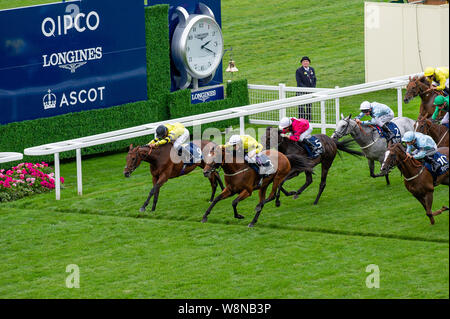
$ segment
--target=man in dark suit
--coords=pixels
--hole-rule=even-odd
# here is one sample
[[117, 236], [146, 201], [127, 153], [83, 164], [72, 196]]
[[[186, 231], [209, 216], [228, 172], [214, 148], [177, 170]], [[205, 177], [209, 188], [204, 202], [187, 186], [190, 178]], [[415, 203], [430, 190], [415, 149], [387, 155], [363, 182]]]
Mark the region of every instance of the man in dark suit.
[[[309, 57], [305, 56], [300, 60], [302, 66], [296, 70], [296, 75], [297, 87], [316, 87], [316, 76], [315, 71], [310, 65], [311, 61], [310, 61]], [[311, 122], [311, 104], [307, 104], [305, 105], [299, 106], [299, 118], [304, 118]]]

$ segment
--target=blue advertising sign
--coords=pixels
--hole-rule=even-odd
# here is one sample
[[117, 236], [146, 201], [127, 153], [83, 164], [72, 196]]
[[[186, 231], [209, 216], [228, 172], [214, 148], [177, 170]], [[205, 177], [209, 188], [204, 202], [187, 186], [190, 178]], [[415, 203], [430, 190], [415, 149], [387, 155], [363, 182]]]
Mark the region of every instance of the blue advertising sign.
[[67, 113], [112, 106], [147, 99], [145, 23], [144, 8], [141, 0], [113, 1], [83, 0], [13, 9], [0, 10], [0, 124], [53, 116]]
[[[172, 39], [176, 27], [179, 21], [175, 13], [178, 6], [180, 6], [187, 10], [189, 14], [199, 14], [199, 4], [201, 3], [209, 7], [214, 14], [215, 19], [217, 23], [220, 27], [222, 26], [221, 19], [221, 0], [146, 0], [150, 6], [158, 4], [169, 4], [169, 29], [170, 39]], [[200, 81], [199, 83], [199, 87], [206, 86], [211, 86], [221, 84], [223, 83], [223, 78], [222, 63], [220, 63], [212, 80], [208, 83], [204, 84]], [[177, 90], [176, 82], [175, 77], [179, 75], [172, 60], [171, 67], [171, 91]]]
[[224, 89], [223, 85], [218, 85], [213, 87], [209, 87], [206, 89], [191, 90], [191, 104], [196, 104], [214, 101], [224, 99]]

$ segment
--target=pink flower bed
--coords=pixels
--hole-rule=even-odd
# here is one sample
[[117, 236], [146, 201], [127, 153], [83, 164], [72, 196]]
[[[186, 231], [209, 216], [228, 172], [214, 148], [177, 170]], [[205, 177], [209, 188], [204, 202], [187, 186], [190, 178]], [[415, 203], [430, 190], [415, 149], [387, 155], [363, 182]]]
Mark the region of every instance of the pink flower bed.
[[[41, 193], [55, 189], [55, 182], [54, 173], [47, 163], [43, 162], [41, 163], [22, 163], [8, 170], [2, 169], [0, 171], [0, 202], [12, 201], [23, 197], [37, 193]], [[60, 179], [61, 183], [65, 183], [62, 177]]]

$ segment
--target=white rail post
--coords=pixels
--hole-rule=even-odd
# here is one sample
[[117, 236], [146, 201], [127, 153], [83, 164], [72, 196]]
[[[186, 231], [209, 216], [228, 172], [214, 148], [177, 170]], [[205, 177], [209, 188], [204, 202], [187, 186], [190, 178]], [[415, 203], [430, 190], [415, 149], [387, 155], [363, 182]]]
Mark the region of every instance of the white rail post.
[[322, 134], [326, 134], [326, 126], [325, 128], [326, 122], [326, 114], [325, 101], [321, 101], [320, 103], [321, 109], [321, 132]]
[[245, 135], [245, 117], [241, 117], [239, 118], [240, 120], [240, 135]]
[[398, 111], [398, 117], [401, 117], [402, 115], [402, 87], [398, 87], [400, 88], [397, 88], [397, 95]]
[[55, 153], [54, 156], [55, 174], [55, 186], [56, 200], [60, 200], [60, 168], [59, 157], [59, 153]]
[[77, 149], [76, 150], [76, 157], [77, 175], [77, 183], [78, 195], [81, 196], [82, 194], [82, 175], [81, 156], [81, 149], [79, 148]]
[[[337, 98], [335, 100], [335, 104], [336, 120], [336, 126], [337, 124], [340, 120], [340, 100], [341, 99]], [[335, 86], [335, 89], [338, 89], [339, 87], [340, 86]]]
[[[286, 97], [286, 93], [285, 88], [286, 90], [286, 85], [284, 83], [280, 83], [279, 86], [279, 99], [285, 99]], [[279, 110], [279, 120], [281, 121], [282, 118], [286, 117], [286, 110], [287, 109], [283, 108]]]

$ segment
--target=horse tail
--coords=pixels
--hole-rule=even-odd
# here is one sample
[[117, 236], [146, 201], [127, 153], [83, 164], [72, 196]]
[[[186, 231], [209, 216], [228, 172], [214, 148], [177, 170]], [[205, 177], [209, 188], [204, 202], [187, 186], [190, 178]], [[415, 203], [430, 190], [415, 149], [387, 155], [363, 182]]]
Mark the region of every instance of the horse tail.
[[302, 156], [295, 154], [285, 154], [285, 155], [288, 159], [291, 165], [291, 170], [297, 170], [301, 172], [312, 172], [314, 166], [311, 160], [304, 156]]
[[[342, 151], [352, 155], [356, 157], [364, 156], [364, 154], [362, 152], [352, 149], [350, 146], [355, 143], [355, 140], [351, 138], [347, 139], [344, 139], [339, 141], [333, 140], [335, 143], [338, 150], [338, 151]], [[341, 153], [338, 152], [339, 156], [343, 157], [342, 156]]]

